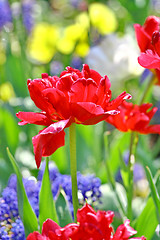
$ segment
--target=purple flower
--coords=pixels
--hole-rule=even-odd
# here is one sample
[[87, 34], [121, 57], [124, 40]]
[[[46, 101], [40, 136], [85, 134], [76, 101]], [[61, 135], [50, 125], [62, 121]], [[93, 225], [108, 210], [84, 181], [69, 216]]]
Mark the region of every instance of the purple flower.
[[63, 64], [59, 61], [52, 61], [50, 64], [50, 74], [53, 75], [60, 75], [60, 74], [64, 68]]
[[79, 69], [79, 71], [82, 67], [82, 63], [83, 63], [81, 58], [77, 56], [78, 57], [73, 57], [71, 63], [71, 67], [74, 68]]
[[[9, 239], [20, 240], [25, 240], [24, 229], [23, 224], [19, 216], [18, 208], [17, 191], [17, 179], [16, 175], [12, 174], [8, 182], [8, 186], [3, 190], [2, 195], [0, 199], [0, 238], [5, 240]], [[79, 200], [80, 204], [84, 204], [86, 199], [92, 205], [95, 201], [98, 202], [101, 196], [100, 187], [101, 183], [99, 179], [92, 175], [83, 176], [81, 173], [77, 173], [78, 186], [79, 194]], [[71, 179], [70, 175], [63, 175], [59, 173], [58, 169], [54, 166], [53, 162], [49, 162], [49, 173], [51, 184], [52, 192], [54, 199], [56, 199], [61, 185], [66, 195], [67, 200], [68, 200], [71, 213], [73, 213], [72, 196], [72, 192]], [[32, 207], [37, 217], [39, 216], [39, 194], [41, 186], [41, 183], [45, 167], [45, 163], [44, 161], [38, 175], [38, 182], [34, 177], [30, 177], [22, 180], [26, 191], [27, 196]]]
[[0, 0], [0, 31], [3, 27], [3, 26], [7, 24], [12, 22], [12, 15], [10, 6], [7, 0]]
[[33, 0], [23, 0], [22, 3], [22, 13], [23, 23], [28, 33], [30, 33], [34, 25], [34, 21], [33, 12], [35, 4], [35, 1]]

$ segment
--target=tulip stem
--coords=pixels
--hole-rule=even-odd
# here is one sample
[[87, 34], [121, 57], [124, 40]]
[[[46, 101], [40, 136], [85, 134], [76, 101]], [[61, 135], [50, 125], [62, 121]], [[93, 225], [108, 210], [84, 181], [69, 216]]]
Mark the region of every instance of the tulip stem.
[[153, 75], [149, 80], [149, 81], [147, 85], [143, 95], [140, 101], [140, 104], [139, 105], [143, 104], [147, 95], [151, 88], [155, 80], [155, 75]]
[[131, 222], [132, 220], [132, 206], [133, 192], [133, 188], [134, 178], [133, 173], [135, 161], [135, 151], [138, 140], [137, 133], [135, 132], [131, 132], [130, 149], [129, 155], [128, 170], [128, 191], [127, 195], [128, 203], [127, 212], [127, 216], [130, 220]]
[[72, 199], [74, 211], [74, 221], [77, 222], [77, 211], [79, 206], [78, 197], [77, 177], [77, 170], [76, 153], [76, 128], [75, 123], [72, 123], [70, 127], [69, 127], [70, 145], [70, 167], [71, 171], [72, 189]]

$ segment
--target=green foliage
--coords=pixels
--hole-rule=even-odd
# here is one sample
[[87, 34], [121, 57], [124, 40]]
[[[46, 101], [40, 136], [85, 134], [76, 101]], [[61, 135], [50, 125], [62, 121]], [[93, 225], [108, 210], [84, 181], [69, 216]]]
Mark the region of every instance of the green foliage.
[[142, 1], [144, 0], [137, 0], [139, 1], [133, 0], [118, 0], [122, 5], [123, 6], [127, 9], [132, 18], [132, 21], [136, 23], [143, 24], [145, 20], [148, 15], [148, 11], [150, 6], [150, 1], [148, 0]]
[[49, 218], [53, 220], [58, 223], [57, 215], [55, 205], [53, 198], [50, 181], [49, 176], [48, 163], [49, 159], [47, 157], [46, 159], [46, 164], [44, 173], [42, 181], [40, 193], [39, 198], [39, 217], [40, 231], [42, 230], [42, 226], [44, 221]]
[[58, 219], [59, 225], [62, 227], [66, 226], [68, 224], [73, 222], [69, 208], [69, 206], [64, 193], [62, 189], [59, 193], [58, 197], [56, 201], [56, 208]]
[[7, 148], [7, 152], [12, 165], [17, 176], [17, 189], [18, 203], [19, 213], [24, 225], [25, 233], [26, 236], [28, 236], [31, 232], [39, 230], [38, 229], [38, 223], [37, 218], [28, 200], [24, 187], [22, 179], [22, 175], [15, 160], [8, 149]]
[[136, 220], [134, 224], [134, 227], [137, 231], [138, 232], [136, 236], [139, 237], [143, 235], [149, 240], [152, 240], [152, 238], [154, 234], [156, 228], [158, 224], [156, 213], [156, 210], [154, 202], [152, 198], [150, 197], [147, 202], [145, 207], [140, 215]]

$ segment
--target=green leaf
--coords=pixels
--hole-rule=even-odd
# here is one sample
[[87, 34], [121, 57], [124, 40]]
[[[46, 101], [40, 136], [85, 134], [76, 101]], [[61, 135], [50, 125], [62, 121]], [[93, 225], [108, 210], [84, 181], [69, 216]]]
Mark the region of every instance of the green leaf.
[[157, 217], [160, 223], [160, 201], [157, 189], [153, 179], [153, 177], [149, 168], [147, 167], [146, 166], [146, 171], [147, 179], [148, 179], [151, 191], [151, 195], [155, 204], [156, 209]]
[[56, 207], [59, 223], [61, 227], [63, 227], [70, 223], [74, 222], [73, 221], [72, 217], [70, 212], [68, 203], [66, 199], [63, 191], [61, 190], [59, 195], [56, 201]]
[[44, 173], [42, 181], [41, 188], [39, 196], [39, 216], [40, 230], [42, 230], [42, 226], [44, 221], [49, 218], [58, 223], [58, 220], [55, 205], [53, 198], [50, 181], [49, 174], [48, 163], [49, 159], [47, 157], [46, 160], [46, 164]]
[[137, 232], [136, 237], [144, 236], [148, 239], [146, 240], [151, 240], [155, 232], [155, 230], [158, 224], [156, 213], [156, 210], [154, 202], [152, 198], [150, 197], [148, 200], [146, 205], [139, 217], [137, 218], [135, 223], [133, 227], [134, 227]]
[[132, 17], [132, 21], [136, 23], [144, 24], [145, 19], [148, 15], [149, 6], [150, 1], [149, 0], [141, 1], [142, 0], [136, 1], [120, 0], [118, 1], [122, 4], [121, 5], [125, 7], [128, 11]]
[[111, 141], [110, 150], [110, 155], [109, 160], [110, 168], [113, 174], [115, 174], [118, 168], [120, 163], [119, 156], [119, 152], [121, 151], [122, 153], [128, 150], [128, 144], [130, 141], [130, 133], [125, 133], [119, 132], [116, 130], [115, 129], [115, 134], [113, 140]]
[[123, 157], [120, 151], [119, 154], [120, 158], [119, 156], [120, 162], [120, 170], [123, 182], [125, 187], [128, 188], [128, 179], [129, 177], [128, 168], [125, 163], [123, 159]]
[[17, 176], [17, 189], [18, 203], [19, 213], [24, 225], [25, 231], [25, 235], [28, 236], [30, 232], [37, 231], [38, 229], [38, 222], [35, 214], [28, 200], [23, 183], [22, 178], [22, 176], [17, 164], [14, 158], [10, 152], [8, 148], [7, 147], [7, 152], [12, 165]]

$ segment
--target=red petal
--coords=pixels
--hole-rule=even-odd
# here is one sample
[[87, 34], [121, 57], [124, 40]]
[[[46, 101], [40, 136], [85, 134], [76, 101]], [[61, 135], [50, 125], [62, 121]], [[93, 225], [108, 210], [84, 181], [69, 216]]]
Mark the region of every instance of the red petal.
[[145, 68], [151, 69], [154, 68], [152, 69], [156, 68], [160, 68], [160, 58], [155, 52], [154, 54], [152, 50], [147, 50], [146, 53], [140, 53], [142, 54], [138, 57], [138, 61], [141, 66]]
[[30, 94], [31, 99], [32, 99], [37, 107], [42, 110], [50, 114], [52, 114], [56, 111], [55, 110], [53, 107], [44, 96], [42, 92], [45, 88], [46, 90], [46, 84], [50, 81], [45, 82], [45, 80], [40, 79], [36, 79], [32, 81], [30, 80], [28, 80], [28, 87]]
[[83, 102], [81, 103], [72, 103], [71, 108], [72, 106], [72, 113], [75, 119], [76, 124], [77, 123], [80, 123], [86, 125], [91, 125], [96, 124], [101, 121], [106, 119], [110, 113], [112, 115], [119, 113], [120, 112], [115, 110], [109, 111], [104, 112], [104, 111], [101, 107], [101, 106], [95, 104], [90, 102]]
[[130, 221], [129, 220], [125, 220], [124, 224], [120, 225], [117, 229], [113, 237], [113, 240], [118, 240], [120, 239], [125, 240], [129, 238], [131, 236], [137, 233], [137, 231], [132, 228], [129, 224], [130, 224]]
[[75, 82], [78, 78], [82, 78], [83, 76], [81, 72], [77, 69], [73, 69], [73, 68], [69, 66], [65, 68], [68, 70], [62, 72], [60, 75], [60, 79], [62, 76], [68, 75], [68, 73], [70, 73], [72, 77], [72, 78]]
[[54, 109], [55, 109], [57, 114], [62, 118], [66, 118], [65, 119], [69, 118], [71, 114], [70, 112], [70, 108], [68, 100], [63, 92], [55, 88], [47, 88], [49, 89], [45, 89], [43, 92], [44, 95], [52, 105]]
[[82, 73], [84, 77], [84, 78], [88, 79], [89, 78], [93, 79], [98, 85], [99, 83], [102, 78], [102, 76], [96, 71], [92, 69], [91, 70], [87, 64], [84, 64], [83, 66]]
[[142, 52], [146, 51], [149, 48], [151, 48], [151, 36], [148, 34], [147, 33], [143, 28], [142, 26], [138, 24], [134, 24], [135, 32], [138, 44], [141, 51]]
[[160, 125], [149, 125], [151, 126], [147, 126], [146, 128], [140, 130], [140, 133], [145, 134], [160, 134]]
[[110, 123], [111, 124], [117, 128], [119, 130], [124, 132], [128, 131], [127, 125], [126, 123], [125, 114], [122, 109], [120, 109], [120, 113], [114, 116], [110, 116], [110, 115], [106, 118], [106, 122]]
[[78, 79], [72, 86], [70, 92], [70, 102], [93, 102], [93, 100], [95, 97], [97, 89], [97, 84], [91, 79], [88, 80], [84, 79]]
[[152, 43], [154, 46], [156, 52], [160, 57], [160, 32], [159, 31], [155, 31], [152, 36]]
[[96, 213], [94, 209], [88, 204], [86, 202], [85, 206], [84, 206], [80, 209], [78, 209], [77, 214], [77, 221], [80, 223], [84, 223], [86, 220], [88, 212], [89, 213], [93, 213], [91, 214], [96, 215]]
[[111, 89], [110, 91], [111, 84], [109, 78], [106, 76], [103, 77], [105, 78], [102, 78], [100, 82], [96, 93], [97, 99], [96, 104], [102, 106], [103, 109], [104, 104], [105, 104], [107, 101], [108, 103], [111, 98]]
[[46, 128], [39, 132], [39, 134], [33, 137], [32, 140], [34, 149], [36, 164], [37, 164], [37, 168], [39, 168], [41, 161], [42, 156], [49, 156], [55, 152], [58, 148], [64, 145], [64, 139], [65, 135], [64, 128], [68, 127], [71, 123], [70, 124], [70, 119], [66, 119], [68, 120], [63, 120], [50, 125], [50, 126]]
[[66, 74], [60, 78], [60, 79], [57, 83], [56, 85], [57, 89], [58, 89], [64, 92], [68, 92], [70, 89], [73, 83], [72, 75], [68, 73], [69, 74]]
[[145, 127], [149, 122], [150, 120], [148, 116], [143, 113], [138, 112], [138, 113], [133, 114], [133, 116], [129, 116], [128, 120], [126, 121], [127, 123], [127, 128], [134, 131], [139, 131], [144, 128], [145, 128]]
[[48, 219], [43, 223], [42, 230], [42, 235], [48, 237], [49, 232], [51, 231], [55, 233], [56, 230], [59, 229], [60, 229], [60, 227], [57, 223], [50, 219]]
[[30, 233], [27, 238], [26, 240], [46, 240], [46, 237], [44, 237], [38, 232], [32, 232], [34, 233]]
[[132, 98], [133, 97], [129, 94], [125, 92], [122, 93], [115, 99], [108, 103], [106, 103], [105, 110], [105, 111], [114, 110], [112, 109], [117, 109], [123, 101], [127, 99], [128, 100]]
[[147, 17], [147, 18], [144, 24], [144, 29], [151, 37], [152, 35], [152, 33], [157, 30], [159, 30], [160, 20], [160, 18], [155, 16], [151, 16]]
[[29, 123], [30, 124], [34, 124], [48, 126], [53, 123], [46, 115], [42, 113], [26, 112], [18, 112], [16, 115], [18, 118], [22, 120], [22, 121], [17, 124], [21, 125], [25, 125]]

